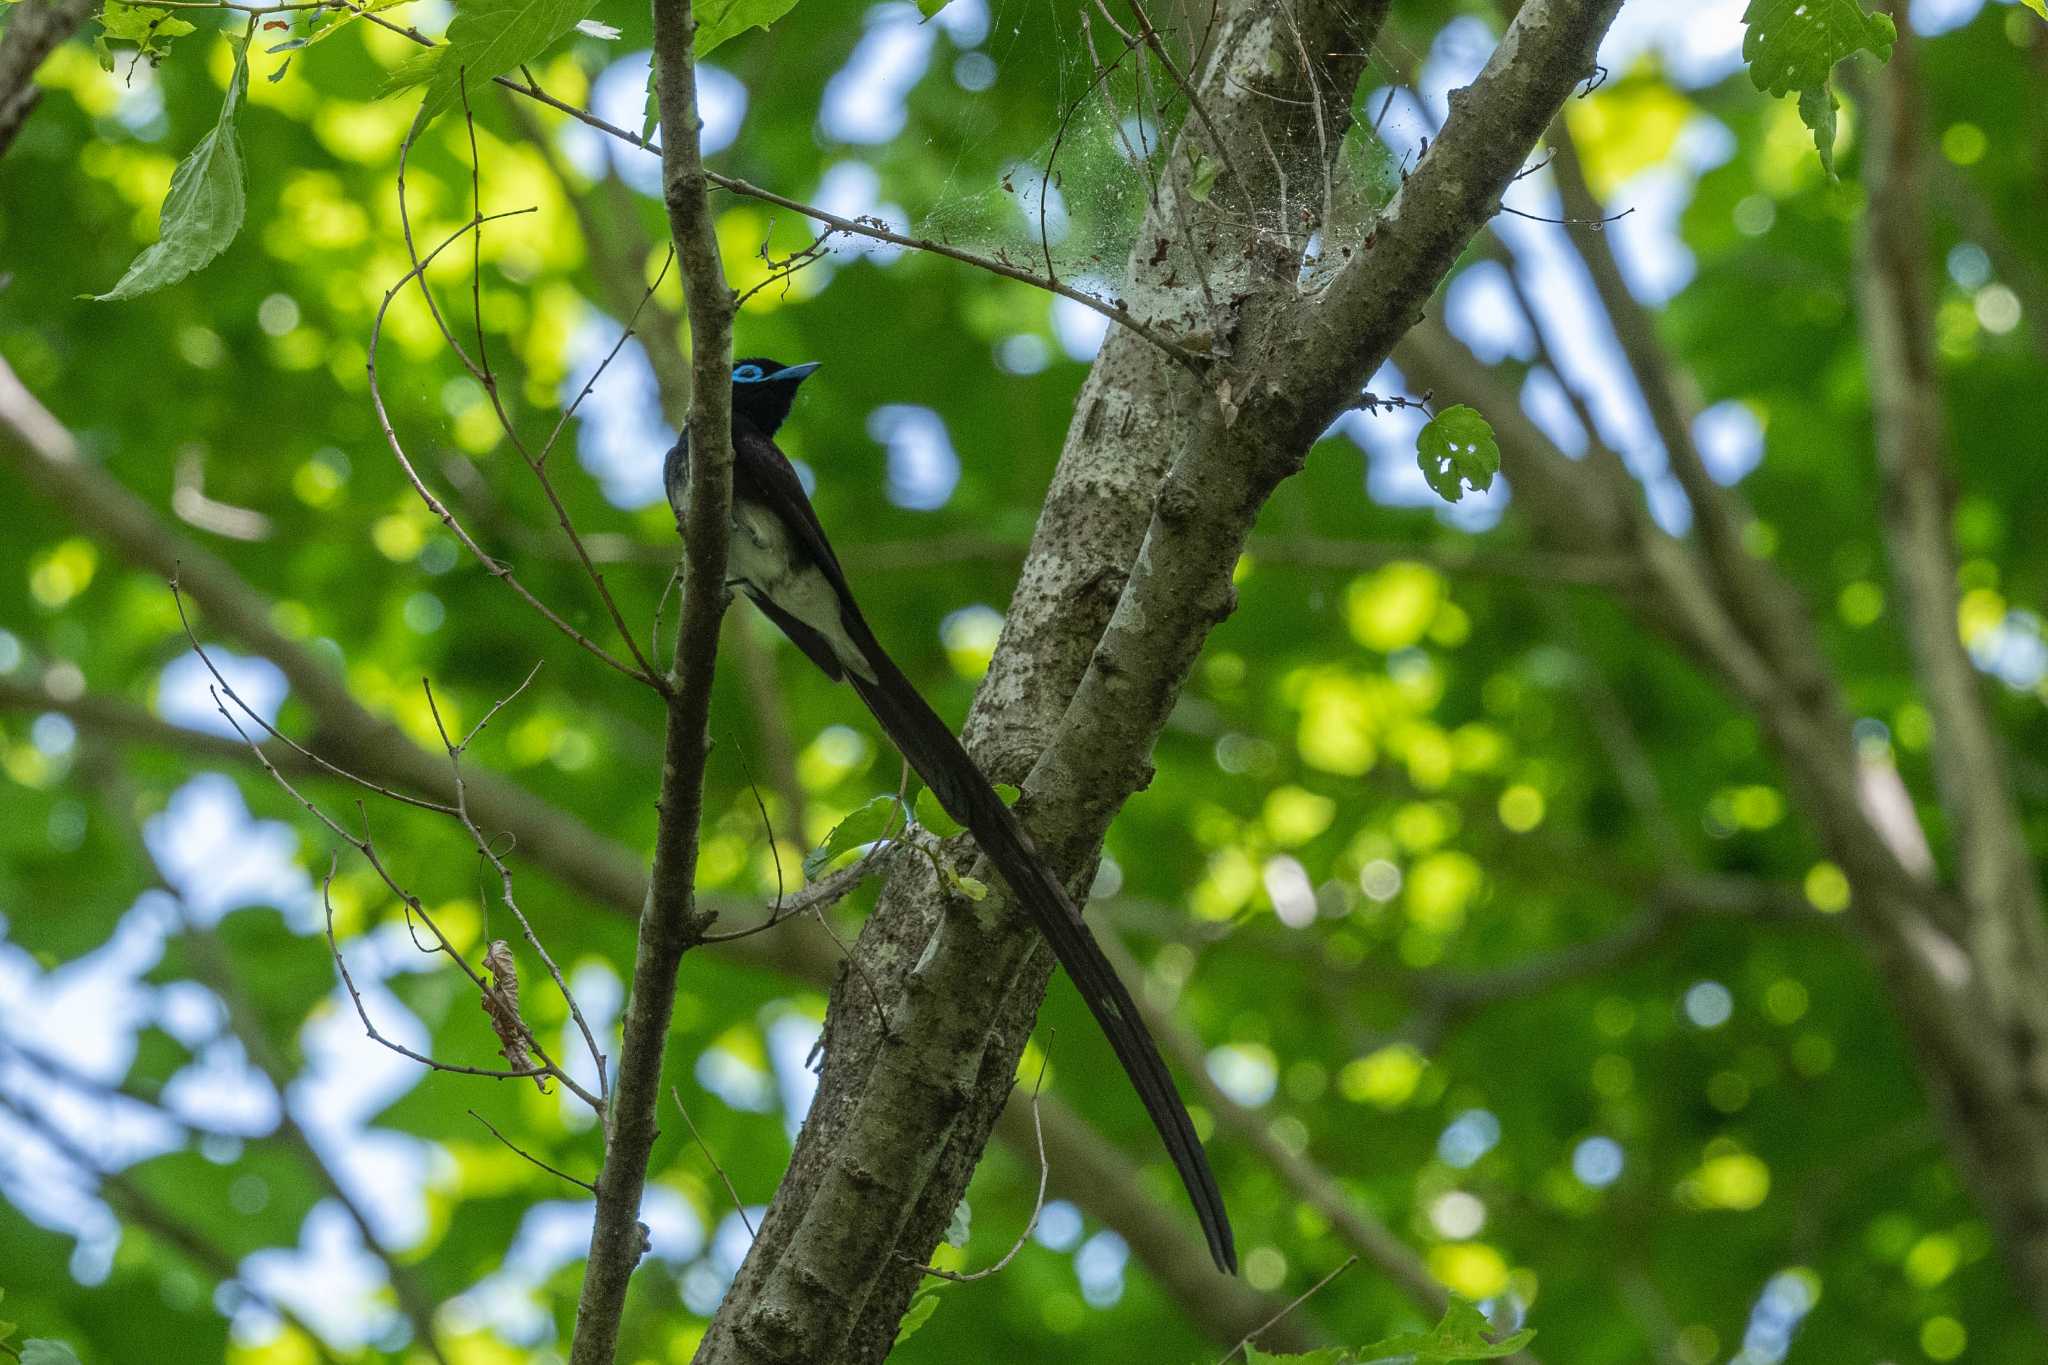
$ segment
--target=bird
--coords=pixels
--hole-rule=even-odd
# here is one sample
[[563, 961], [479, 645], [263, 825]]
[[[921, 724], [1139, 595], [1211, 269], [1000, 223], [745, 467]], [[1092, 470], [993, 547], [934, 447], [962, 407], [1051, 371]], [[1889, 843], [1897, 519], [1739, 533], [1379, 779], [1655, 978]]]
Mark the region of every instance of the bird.
[[[773, 438], [793, 408], [800, 384], [820, 367], [818, 362], [789, 365], [762, 356], [736, 359], [732, 371], [732, 535], [726, 579], [760, 609], [830, 680], [847, 682], [949, 815], [964, 826], [1041, 931], [1107, 1037], [1166, 1147], [1187, 1191], [1219, 1271], [1237, 1273], [1232, 1227], [1207, 1156], [1173, 1080], [1129, 993], [1058, 877], [1045, 864], [1018, 819], [956, 737], [884, 649], [865, 618], [797, 473]], [[689, 506], [691, 462], [687, 427], [664, 459], [663, 484], [681, 531]]]

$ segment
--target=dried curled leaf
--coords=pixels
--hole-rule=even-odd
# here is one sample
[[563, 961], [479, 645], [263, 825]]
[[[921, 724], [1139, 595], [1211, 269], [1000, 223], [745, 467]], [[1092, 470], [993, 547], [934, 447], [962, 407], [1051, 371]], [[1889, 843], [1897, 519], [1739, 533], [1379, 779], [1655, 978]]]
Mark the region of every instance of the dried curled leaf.
[[[480, 1003], [501, 1043], [501, 1054], [512, 1069], [523, 1070], [535, 1065], [527, 1048], [528, 1032], [519, 1012], [519, 986], [516, 963], [507, 940], [493, 940], [483, 960], [492, 984], [482, 995]], [[534, 1079], [542, 1094], [550, 1093], [545, 1077], [535, 1075]]]

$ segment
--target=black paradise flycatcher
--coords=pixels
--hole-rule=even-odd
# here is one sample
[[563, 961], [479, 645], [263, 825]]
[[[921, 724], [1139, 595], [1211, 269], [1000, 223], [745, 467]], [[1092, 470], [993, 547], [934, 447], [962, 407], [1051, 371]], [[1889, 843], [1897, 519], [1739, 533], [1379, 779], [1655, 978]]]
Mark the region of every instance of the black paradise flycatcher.
[[[733, 527], [727, 582], [740, 588], [830, 679], [847, 681], [948, 813], [963, 824], [1041, 930], [1112, 1045], [1184, 1181], [1215, 1262], [1225, 1272], [1237, 1271], [1232, 1233], [1214, 1175], [1168, 1071], [1129, 994], [1061, 883], [1042, 862], [1027, 834], [945, 722], [931, 709], [877, 641], [853, 597], [835, 554], [791, 464], [772, 438], [790, 412], [799, 384], [819, 367], [816, 363], [786, 366], [769, 358], [744, 358], [732, 369]], [[680, 526], [688, 505], [690, 472], [687, 428], [664, 460], [664, 485]]]

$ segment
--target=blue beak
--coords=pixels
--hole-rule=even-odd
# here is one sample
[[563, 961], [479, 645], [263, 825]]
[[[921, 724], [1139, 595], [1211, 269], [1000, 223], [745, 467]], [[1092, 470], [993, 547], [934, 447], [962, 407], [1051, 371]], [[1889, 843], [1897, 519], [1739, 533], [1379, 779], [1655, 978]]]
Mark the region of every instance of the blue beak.
[[821, 362], [809, 362], [785, 367], [767, 376], [767, 382], [778, 382], [787, 381], [793, 383], [801, 381], [820, 367]]

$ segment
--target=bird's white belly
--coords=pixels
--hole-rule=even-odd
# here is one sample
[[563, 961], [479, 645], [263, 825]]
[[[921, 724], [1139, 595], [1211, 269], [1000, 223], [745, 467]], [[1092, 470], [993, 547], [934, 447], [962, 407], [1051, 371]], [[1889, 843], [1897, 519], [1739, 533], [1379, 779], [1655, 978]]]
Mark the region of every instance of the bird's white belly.
[[734, 503], [734, 533], [729, 553], [728, 578], [773, 602], [781, 610], [819, 633], [830, 643], [842, 666], [864, 679], [873, 681], [873, 669], [846, 631], [838, 595], [829, 579], [794, 546], [780, 519], [747, 503]]

